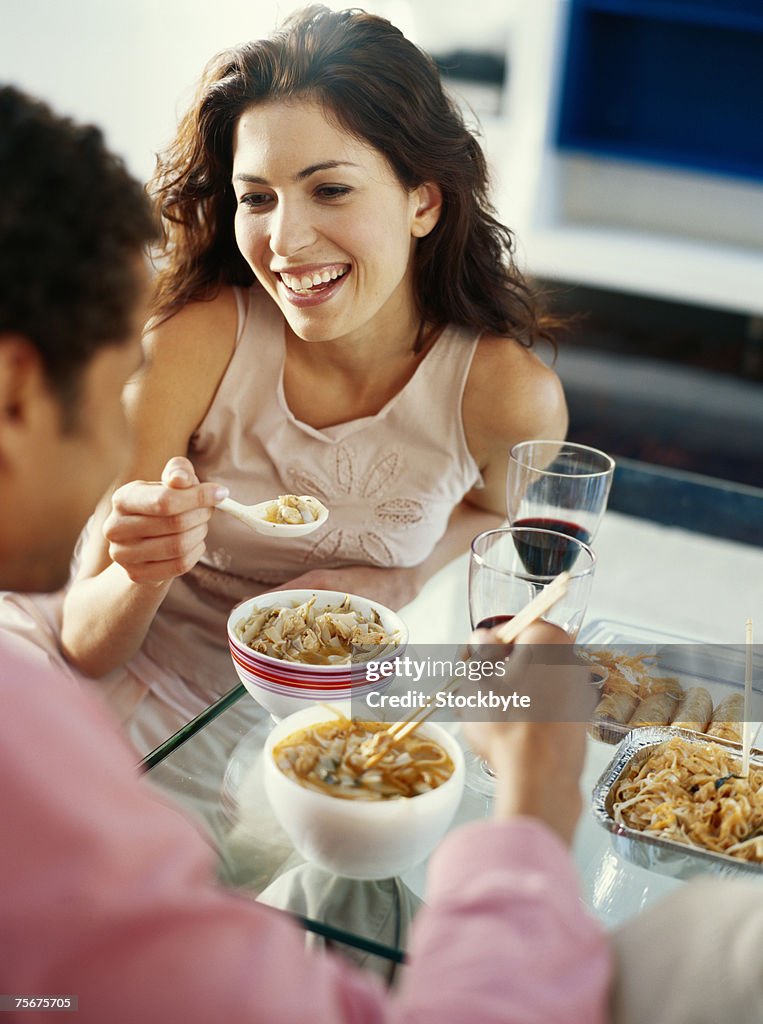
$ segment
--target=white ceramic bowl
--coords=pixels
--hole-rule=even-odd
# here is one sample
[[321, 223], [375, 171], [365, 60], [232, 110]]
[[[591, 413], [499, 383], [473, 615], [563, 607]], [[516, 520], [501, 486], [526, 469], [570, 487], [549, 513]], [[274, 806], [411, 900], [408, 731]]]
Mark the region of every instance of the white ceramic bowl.
[[375, 608], [387, 632], [399, 634], [399, 644], [386, 651], [373, 661], [386, 661], [402, 654], [408, 641], [408, 629], [396, 613], [375, 601], [340, 591], [300, 590], [295, 589], [268, 593], [246, 600], [235, 607], [228, 617], [227, 632], [230, 652], [239, 678], [250, 694], [276, 718], [281, 718], [317, 701], [336, 701], [347, 700], [390, 685], [392, 678], [372, 683], [366, 681], [366, 662], [360, 661], [343, 665], [315, 665], [283, 661], [255, 651], [243, 644], [236, 634], [235, 627], [242, 620], [247, 620], [255, 609], [299, 605], [315, 594], [317, 611], [326, 606], [339, 604], [349, 595], [352, 608], [367, 616]]
[[[299, 853], [306, 859], [336, 874], [359, 879], [376, 879], [398, 876], [425, 860], [448, 829], [461, 800], [464, 780], [464, 757], [458, 742], [441, 727], [429, 722], [420, 725], [421, 733], [430, 737], [445, 749], [455, 765], [453, 775], [435, 790], [409, 798], [378, 801], [343, 800], [305, 788], [282, 773], [275, 763], [272, 752], [276, 744], [301, 728], [331, 719], [324, 706], [312, 706], [291, 715], [276, 725], [266, 740], [263, 760], [265, 789], [275, 815]], [[336, 707], [349, 717], [351, 705], [340, 702]]]
[[252, 697], [277, 720], [290, 716], [297, 711], [319, 703], [356, 700], [371, 692], [380, 692], [392, 684], [393, 678], [382, 679], [376, 682], [366, 682], [329, 688], [320, 686], [280, 686], [264, 681], [261, 676], [238, 663], [234, 657], [234, 664], [239, 678]]

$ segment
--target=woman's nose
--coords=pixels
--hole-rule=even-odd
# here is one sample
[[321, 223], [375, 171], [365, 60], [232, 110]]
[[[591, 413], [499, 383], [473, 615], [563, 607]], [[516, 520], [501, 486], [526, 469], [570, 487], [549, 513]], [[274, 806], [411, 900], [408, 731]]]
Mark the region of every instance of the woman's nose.
[[270, 226], [270, 248], [274, 254], [283, 257], [289, 257], [312, 244], [316, 236], [315, 229], [311, 224], [306, 210], [299, 204], [289, 204], [281, 202], [272, 214]]

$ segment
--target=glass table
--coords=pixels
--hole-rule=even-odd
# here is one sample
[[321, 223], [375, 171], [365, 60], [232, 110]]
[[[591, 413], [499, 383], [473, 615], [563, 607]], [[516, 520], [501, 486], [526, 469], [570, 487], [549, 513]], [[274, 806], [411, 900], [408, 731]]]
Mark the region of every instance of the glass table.
[[[145, 758], [141, 764], [153, 783], [201, 820], [218, 855], [220, 881], [249, 896], [297, 916], [308, 930], [308, 941], [337, 945], [354, 959], [389, 978], [405, 955], [408, 927], [424, 897], [425, 864], [399, 878], [370, 883], [340, 878], [302, 861], [275, 820], [263, 793], [259, 758], [272, 720], [239, 685]], [[608, 634], [646, 638], [652, 633], [719, 644], [740, 644], [746, 616], [756, 614], [763, 630], [763, 549], [610, 511], [596, 540], [599, 562], [582, 641], [599, 641]], [[683, 882], [624, 861], [613, 850], [608, 835], [584, 809], [574, 846], [584, 902], [609, 926], [617, 925]], [[466, 560], [462, 556], [437, 575], [402, 613], [416, 641], [434, 643], [467, 637]], [[588, 795], [617, 748], [591, 738], [581, 785]], [[466, 789], [452, 827], [490, 814], [490, 799]]]
[[[262, 785], [261, 758], [263, 744], [274, 722], [241, 686], [237, 686], [140, 762], [152, 782], [198, 820], [218, 855], [218, 878], [225, 885], [298, 917], [314, 941], [341, 945], [349, 957], [391, 979], [395, 965], [404, 959], [409, 925], [423, 899], [425, 864], [398, 878], [369, 881], [342, 878], [302, 860], [271, 813]], [[490, 814], [490, 800], [466, 789], [452, 826]]]

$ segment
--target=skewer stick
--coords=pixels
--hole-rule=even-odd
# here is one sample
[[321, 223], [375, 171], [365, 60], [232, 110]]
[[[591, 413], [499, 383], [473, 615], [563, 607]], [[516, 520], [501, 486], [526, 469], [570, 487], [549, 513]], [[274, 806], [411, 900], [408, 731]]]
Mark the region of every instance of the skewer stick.
[[763, 723], [759, 722], [752, 738], [751, 747], [755, 747]]
[[742, 768], [742, 776], [746, 778], [749, 774], [749, 764], [752, 741], [751, 707], [752, 691], [753, 630], [751, 618], [746, 619], [745, 634], [746, 657], [745, 666], [744, 715], [743, 721], [742, 744], [743, 751]]
[[[525, 628], [541, 617], [566, 594], [569, 577], [569, 572], [563, 572], [544, 588], [515, 616], [496, 630], [496, 635], [503, 644], [511, 644]], [[371, 755], [366, 763], [365, 768], [371, 768], [380, 761], [393, 744], [411, 733], [437, 710], [436, 693], [428, 701], [424, 708], [417, 708], [403, 721], [395, 723], [382, 733], [376, 734], [380, 737], [378, 749]], [[455, 677], [437, 692], [443, 693], [457, 689], [464, 681], [462, 677]]]

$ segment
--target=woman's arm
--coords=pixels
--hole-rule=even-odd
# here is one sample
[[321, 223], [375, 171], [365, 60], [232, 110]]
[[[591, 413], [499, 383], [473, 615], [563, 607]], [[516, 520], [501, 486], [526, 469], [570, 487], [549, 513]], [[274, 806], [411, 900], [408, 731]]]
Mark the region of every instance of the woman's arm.
[[199, 484], [189, 462], [184, 457], [191, 437], [207, 411], [233, 351], [236, 326], [236, 310], [233, 292], [225, 289], [214, 301], [192, 304], [154, 330], [146, 339], [148, 362], [138, 378], [126, 387], [125, 408], [133, 430], [134, 446], [125, 473], [111, 493], [103, 498], [91, 523], [77, 575], [68, 592], [64, 604], [61, 643], [66, 657], [83, 672], [97, 678], [124, 662], [138, 650], [173, 578], [189, 570], [203, 554], [208, 519], [218, 497], [214, 483]]

